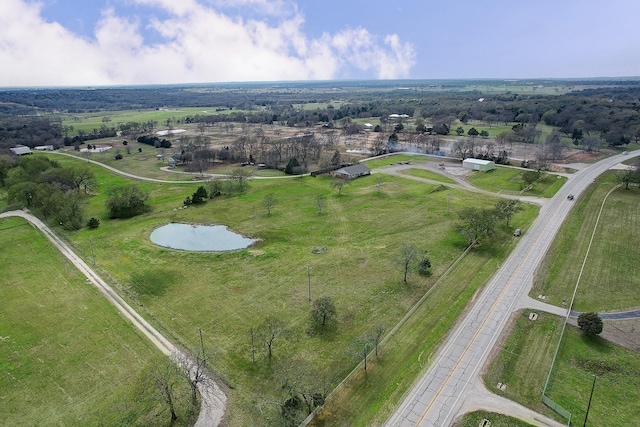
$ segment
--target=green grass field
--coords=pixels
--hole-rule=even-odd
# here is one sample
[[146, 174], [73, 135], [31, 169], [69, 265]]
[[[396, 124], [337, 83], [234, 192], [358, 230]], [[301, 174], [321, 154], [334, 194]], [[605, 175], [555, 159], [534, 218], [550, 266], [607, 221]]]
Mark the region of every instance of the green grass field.
[[[546, 395], [572, 413], [572, 425], [582, 425], [593, 381], [593, 374], [598, 376], [591, 406], [588, 425], [599, 426], [624, 425], [637, 425], [640, 418], [640, 408], [637, 404], [640, 394], [640, 359], [635, 352], [612, 344], [599, 337], [585, 337], [578, 328], [568, 325], [554, 368]], [[497, 356], [492, 362], [485, 376], [485, 383], [493, 392], [502, 395], [544, 414], [561, 419], [541, 402], [541, 395], [557, 343], [564, 319], [539, 312], [539, 320], [529, 321], [527, 311], [518, 316], [513, 329]], [[506, 383], [507, 387], [504, 392], [495, 388], [498, 382]]]
[[[455, 136], [457, 132], [455, 132], [458, 127], [462, 127], [464, 131], [463, 135], [466, 136], [470, 128], [474, 127], [479, 132], [486, 130], [488, 133], [490, 138], [496, 138], [500, 133], [511, 131], [516, 122], [511, 122], [506, 125], [504, 123], [494, 124], [490, 126], [481, 121], [472, 120], [465, 124], [458, 122], [451, 125], [451, 135]], [[539, 122], [536, 129], [541, 131], [539, 142], [543, 142], [548, 135], [556, 128]], [[563, 137], [566, 143], [570, 146], [571, 139]]]
[[567, 178], [557, 175], [543, 173], [542, 177], [533, 186], [529, 191], [522, 192], [524, 185], [522, 178], [522, 174], [527, 171], [522, 169], [499, 166], [494, 170], [486, 172], [475, 171], [466, 178], [471, 184], [479, 188], [496, 193], [517, 194], [550, 198], [565, 184]]
[[[156, 158], [156, 154], [160, 154], [162, 150], [135, 142], [130, 142], [131, 151], [128, 155], [124, 146], [117, 145], [117, 148], [100, 153], [87, 154], [75, 152], [71, 150], [64, 151], [82, 160], [89, 159], [107, 165], [123, 172], [143, 177], [171, 181], [181, 181], [200, 180], [197, 172], [181, 173], [186, 171], [183, 165], [178, 167], [173, 172], [160, 169], [169, 166], [167, 162], [171, 154], [170, 150], [165, 150], [165, 161]], [[272, 169], [260, 169], [254, 165], [251, 169], [255, 177], [262, 177], [285, 176], [284, 172]], [[231, 174], [239, 165], [232, 165], [226, 164], [209, 168], [204, 174]], [[63, 157], [56, 154], [45, 153], [53, 160], [61, 161]], [[115, 160], [115, 155], [118, 151], [122, 154], [123, 158], [119, 160]], [[144, 151], [138, 152], [139, 146]]]
[[[437, 346], [452, 327], [475, 293], [481, 288], [500, 262], [506, 257], [515, 244], [513, 239], [503, 239], [508, 231], [502, 230], [501, 244], [489, 245], [469, 252], [432, 291], [427, 298], [382, 349], [379, 357], [371, 361], [371, 369], [365, 374], [361, 371], [347, 382], [314, 421], [313, 426], [340, 426], [344, 425], [359, 426], [382, 425], [417, 378], [429, 367]], [[530, 223], [533, 219], [535, 211], [529, 211], [526, 219], [520, 216], [519, 221]]]
[[423, 169], [412, 168], [401, 171], [401, 173], [412, 176], [426, 179], [440, 182], [450, 184], [456, 184], [456, 181], [448, 177], [438, 173]]
[[[455, 211], [469, 205], [489, 206], [496, 202], [486, 197], [458, 190], [451, 190], [451, 214], [446, 211], [447, 192], [438, 191], [439, 186], [386, 176], [380, 193], [374, 176], [354, 180], [338, 195], [329, 177], [305, 178], [290, 180], [252, 180], [249, 192], [238, 196], [216, 198], [199, 207], [174, 211], [199, 184], [166, 184], [136, 183], [151, 194], [152, 213], [128, 220], [109, 220], [104, 207], [105, 189], [128, 181], [91, 164], [100, 185], [86, 207], [87, 215], [101, 219], [100, 229], [78, 231], [67, 237], [87, 260], [92, 243], [98, 267], [151, 321], [184, 347], [192, 348], [199, 344], [198, 327], [203, 329], [205, 340], [219, 348], [214, 368], [233, 388], [229, 412], [230, 425], [258, 425], [274, 415], [267, 402], [278, 397], [278, 381], [273, 375], [293, 358], [306, 360], [321, 371], [330, 371], [343, 378], [358, 361], [348, 354], [354, 339], [370, 331], [379, 323], [388, 331], [429, 288], [464, 249], [466, 239], [454, 231]], [[368, 425], [372, 417], [381, 417], [401, 396], [473, 294], [515, 243], [508, 230], [501, 230], [504, 243], [487, 244], [469, 256], [466, 267], [430, 297], [424, 307], [439, 324], [428, 328], [430, 338], [420, 341], [430, 323], [417, 316], [407, 327], [410, 332], [394, 337], [411, 348], [390, 343], [379, 363], [388, 358], [393, 367], [374, 370], [389, 377], [391, 382], [379, 382], [385, 393], [373, 394], [355, 385], [356, 398], [371, 402], [372, 411], [340, 415], [356, 419], [353, 425]], [[161, 248], [148, 241], [151, 230], [169, 222], [226, 224], [233, 230], [261, 240], [253, 249], [232, 253], [188, 253]], [[270, 314], [279, 317], [289, 326], [290, 336], [274, 343], [274, 361], [269, 365], [263, 352], [259, 352], [255, 363], [251, 363], [249, 330]], [[312, 297], [332, 296], [338, 311], [337, 325], [325, 334], [309, 328], [306, 264], [312, 266]], [[426, 250], [433, 265], [433, 275], [426, 277], [411, 273], [408, 285], [403, 284], [401, 270], [395, 263], [402, 242], [413, 243]], [[529, 225], [538, 210], [531, 205], [513, 220], [513, 224]], [[274, 194], [273, 214], [267, 215], [262, 201], [267, 194]], [[141, 292], [135, 285], [145, 280], [158, 285], [150, 292]], [[82, 160], [56, 156], [61, 164], [83, 164]], [[318, 195], [326, 198], [323, 213], [319, 214], [315, 202]], [[340, 413], [342, 399], [336, 399], [335, 412]], [[323, 254], [311, 253], [317, 247], [328, 248]]]
[[[629, 249], [640, 247], [640, 218], [637, 207], [640, 199], [640, 192], [636, 186], [627, 190], [620, 188], [610, 195], [605, 205], [580, 283], [573, 309], [579, 311], [618, 311], [640, 307], [640, 275], [637, 264], [637, 253]], [[611, 171], [599, 178], [573, 203], [577, 203], [559, 232], [535, 279], [532, 295], [545, 294], [550, 303], [560, 305], [563, 298], [570, 302], [604, 196], [617, 184], [618, 172]]]
[[380, 158], [376, 158], [372, 160], [368, 160], [361, 163], [366, 165], [372, 169], [379, 168], [395, 164], [400, 162], [404, 162], [409, 161], [413, 163], [425, 163], [430, 161], [434, 162], [434, 160], [426, 156], [422, 155], [400, 154], [391, 154]]
[[[73, 130], [69, 132], [69, 136], [76, 135], [79, 130], [90, 133], [104, 125], [108, 127], [116, 126], [120, 123], [134, 122], [143, 123], [150, 121], [157, 121], [157, 129], [166, 129], [165, 121], [170, 118], [172, 121], [181, 120], [186, 117], [198, 115], [210, 115], [229, 114], [237, 112], [243, 112], [243, 110], [233, 110], [225, 109], [220, 111], [216, 111], [219, 107], [212, 106], [210, 107], [188, 107], [176, 109], [160, 109], [112, 111], [95, 112], [91, 113], [63, 114], [54, 117], [61, 118], [63, 125], [69, 126], [73, 126]], [[175, 123], [173, 127], [178, 127]]]
[[[40, 232], [21, 219], [10, 218], [0, 220], [0, 255], [2, 259], [2, 275], [0, 282], [0, 423], [7, 426], [48, 425], [168, 425], [169, 416], [158, 407], [150, 406], [140, 395], [139, 378], [150, 360], [161, 353], [121, 317], [106, 300], [49, 242]], [[183, 416], [179, 421], [179, 426], [189, 424]]]

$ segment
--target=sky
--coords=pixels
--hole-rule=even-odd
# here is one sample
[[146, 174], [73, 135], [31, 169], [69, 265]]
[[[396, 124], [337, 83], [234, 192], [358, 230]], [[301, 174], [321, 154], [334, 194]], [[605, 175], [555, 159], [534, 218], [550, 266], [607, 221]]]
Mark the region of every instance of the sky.
[[519, 2], [507, 0], [118, 0], [0, 0], [0, 87], [49, 86], [85, 86], [310, 80], [495, 78], [500, 79], [622, 77], [640, 77], [640, 0], [542, 0]]

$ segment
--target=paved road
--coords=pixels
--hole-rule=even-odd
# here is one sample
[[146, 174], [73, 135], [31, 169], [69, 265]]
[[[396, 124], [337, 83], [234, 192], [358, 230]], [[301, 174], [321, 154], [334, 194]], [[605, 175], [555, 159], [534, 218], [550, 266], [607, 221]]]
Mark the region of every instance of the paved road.
[[[170, 356], [179, 364], [188, 365], [189, 357], [167, 339], [144, 319], [130, 306], [77, 255], [73, 252], [69, 246], [54, 233], [41, 221], [36, 217], [24, 211], [11, 211], [0, 214], [0, 218], [13, 216], [22, 217], [41, 230], [44, 234], [65, 257], [70, 260], [105, 297], [115, 306], [125, 319], [129, 321], [136, 327], [158, 348], [166, 355]], [[226, 402], [226, 396], [211, 377], [198, 384], [202, 400], [201, 412], [195, 426], [200, 427], [213, 427], [218, 426], [224, 415]]]
[[[598, 176], [619, 162], [640, 154], [640, 150], [624, 155], [618, 155], [598, 162], [574, 174], [554, 198], [542, 206], [540, 215], [522, 239], [517, 247], [490, 281], [472, 307], [460, 322], [448, 341], [438, 352], [431, 366], [424, 376], [415, 384], [397, 410], [387, 422], [387, 426], [427, 426], [440, 427], [450, 425], [457, 414], [469, 408], [464, 406], [470, 390], [478, 390], [480, 369], [485, 363], [512, 313], [522, 306], [523, 296], [527, 295], [533, 283], [533, 275], [574, 202], [566, 199], [569, 194], [577, 196]], [[534, 420], [526, 416], [525, 408], [520, 407], [519, 414], [535, 425], [558, 425], [553, 421], [538, 415]], [[487, 403], [495, 399], [487, 395]], [[482, 407], [481, 400], [475, 406]]]

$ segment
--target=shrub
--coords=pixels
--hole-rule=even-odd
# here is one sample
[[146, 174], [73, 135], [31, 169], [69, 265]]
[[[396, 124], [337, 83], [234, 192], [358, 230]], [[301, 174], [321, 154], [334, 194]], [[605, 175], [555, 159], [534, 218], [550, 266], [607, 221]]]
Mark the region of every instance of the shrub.
[[424, 275], [430, 275], [430, 271], [431, 265], [429, 258], [424, 257], [419, 261], [418, 266], [419, 274]]
[[299, 174], [300, 169], [300, 165], [298, 161], [295, 157], [292, 157], [289, 161], [285, 168], [284, 172], [290, 175]]
[[150, 207], [146, 203], [148, 197], [148, 193], [142, 191], [135, 185], [120, 186], [112, 187], [108, 190], [108, 197], [106, 204], [110, 218], [129, 218], [149, 211]]
[[581, 330], [587, 335], [597, 335], [601, 333], [603, 329], [603, 324], [602, 320], [598, 314], [594, 312], [587, 312], [585, 313], [581, 313], [578, 317], [578, 324]]
[[191, 202], [195, 204], [201, 203], [205, 201], [206, 200], [208, 196], [207, 191], [204, 186], [199, 186], [195, 193], [191, 196]]
[[90, 218], [87, 224], [87, 227], [91, 229], [95, 229], [99, 227], [100, 223], [101, 222], [97, 219], [93, 217], [91, 218]]

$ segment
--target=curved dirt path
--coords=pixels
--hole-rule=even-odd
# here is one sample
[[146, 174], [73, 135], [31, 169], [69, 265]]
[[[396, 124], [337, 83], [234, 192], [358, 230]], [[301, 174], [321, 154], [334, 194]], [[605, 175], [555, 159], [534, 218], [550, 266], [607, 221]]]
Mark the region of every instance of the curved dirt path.
[[[145, 177], [128, 173], [98, 161], [93, 160], [80, 157], [70, 153], [55, 151], [47, 152], [47, 153], [61, 155], [73, 158], [93, 164], [104, 168], [119, 175], [129, 178], [142, 181], [158, 183], [179, 184], [192, 184], [200, 182], [204, 182], [209, 178], [213, 178], [217, 177], [222, 178], [227, 178], [229, 175], [217, 174], [205, 174], [207, 179], [193, 180], [167, 180]], [[301, 175], [291, 175], [267, 177], [253, 176], [249, 179], [290, 179], [310, 175], [308, 174]], [[166, 172], [195, 176], [195, 174], [188, 172], [171, 170], [167, 167], [159, 168]]]
[[[13, 217], [21, 217], [28, 221], [40, 230], [52, 243], [76, 268], [82, 272], [93, 285], [112, 303], [125, 319], [129, 321], [145, 335], [159, 350], [184, 368], [194, 365], [190, 361], [190, 356], [174, 345], [143, 318], [130, 306], [62, 240], [45, 224], [39, 219], [30, 213], [18, 210], [1, 213], [0, 218]], [[216, 383], [213, 377], [209, 375], [203, 381], [198, 383], [198, 387], [202, 400], [201, 410], [195, 426], [200, 427], [214, 427], [219, 425], [224, 415], [227, 397]], [[191, 376], [195, 373], [190, 371]]]

